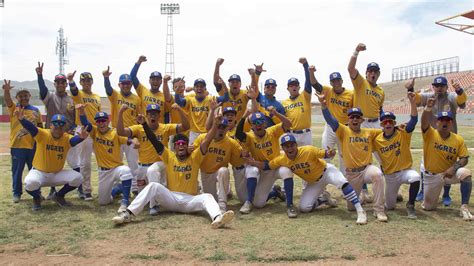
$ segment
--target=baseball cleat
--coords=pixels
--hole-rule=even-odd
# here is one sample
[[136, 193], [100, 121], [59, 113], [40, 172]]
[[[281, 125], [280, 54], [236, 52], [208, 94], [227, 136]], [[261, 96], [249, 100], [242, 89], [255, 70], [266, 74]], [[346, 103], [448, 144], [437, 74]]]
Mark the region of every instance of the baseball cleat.
[[83, 191], [82, 185], [80, 185], [77, 190], [78, 195], [79, 199], [84, 200], [85, 200], [85, 195]]
[[150, 208], [149, 211], [149, 215], [152, 216], [157, 216], [159, 212], [159, 206], [157, 205], [155, 206]]
[[20, 202], [20, 198], [22, 198], [18, 195], [13, 195], [13, 203], [19, 203]]
[[55, 187], [51, 187], [50, 191], [47, 197], [46, 196], [46, 200], [52, 200], [53, 197], [56, 192], [56, 191]]
[[379, 212], [375, 212], [374, 210], [374, 217], [376, 217], [377, 221], [382, 222], [386, 222], [388, 221], [388, 217], [386, 215], [383, 211]]
[[227, 210], [227, 203], [222, 201], [223, 202], [218, 202], [219, 207], [222, 213], [225, 213]]
[[284, 192], [284, 190], [283, 192], [281, 186], [277, 185], [274, 185], [273, 189], [276, 193], [276, 197], [282, 201], [282, 202], [286, 201], [286, 196]]
[[92, 201], [93, 199], [93, 198], [91, 193], [86, 193], [84, 194], [85, 196], [84, 200], [87, 201]]
[[357, 219], [356, 224], [360, 225], [364, 225], [367, 224], [367, 216], [365, 211], [359, 211], [361, 212], [357, 212]]
[[463, 204], [462, 206], [461, 204], [460, 212], [460, 216], [464, 217], [463, 218], [463, 220], [468, 221], [473, 221], [474, 219], [473, 215], [472, 215], [468, 209], [467, 204]]
[[222, 214], [218, 215], [211, 224], [211, 227], [214, 229], [221, 228], [228, 224], [233, 220], [234, 216], [234, 212], [230, 210], [231, 211], [227, 211]]
[[287, 209], [287, 214], [289, 218], [296, 218], [298, 215], [297, 209], [292, 205], [290, 205]]
[[412, 219], [417, 219], [417, 217], [414, 204], [408, 204], [408, 202], [406, 206], [407, 210], [407, 218]]
[[117, 209], [117, 213], [119, 213], [119, 214], [126, 211], [128, 206], [124, 204], [121, 204], [118, 210]]
[[61, 196], [63, 197], [57, 195], [57, 193], [55, 193], [52, 198], [51, 200], [57, 203], [59, 206], [64, 207], [72, 206], [73, 205], [69, 202], [65, 200], [64, 196]]
[[397, 195], [396, 201], [399, 202], [403, 202], [403, 197], [400, 193], [398, 194]]
[[452, 202], [452, 200], [450, 196], [449, 195], [445, 197], [443, 197], [443, 205], [446, 207], [450, 206]]
[[116, 224], [120, 224], [127, 223], [131, 222], [132, 218], [130, 213], [127, 211], [120, 213], [119, 215], [112, 218], [112, 221]]
[[41, 197], [37, 198], [33, 198], [33, 204], [32, 209], [33, 211], [37, 211], [41, 209], [41, 201], [42, 201]]
[[240, 209], [241, 210], [239, 210], [241, 214], [249, 214], [251, 211], [253, 207], [252, 203], [249, 201], [245, 201], [245, 203], [243, 205]]
[[137, 191], [132, 191], [132, 195], [135, 197], [140, 193]]
[[323, 203], [327, 205], [332, 208], [337, 207], [337, 200], [333, 198], [332, 198], [331, 194], [327, 191], [323, 191], [319, 198], [321, 201], [321, 203]]

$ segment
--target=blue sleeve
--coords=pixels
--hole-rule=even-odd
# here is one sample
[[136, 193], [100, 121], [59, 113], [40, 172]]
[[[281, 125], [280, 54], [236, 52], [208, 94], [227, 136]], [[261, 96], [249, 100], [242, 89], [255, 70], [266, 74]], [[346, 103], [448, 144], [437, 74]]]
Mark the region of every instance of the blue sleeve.
[[85, 115], [80, 115], [80, 121], [83, 126], [87, 126], [91, 124], [90, 123]]
[[104, 84], [106, 92], [107, 95], [110, 96], [113, 94], [113, 89], [111, 85], [109, 77], [105, 77], [104, 80]]
[[179, 106], [184, 107], [186, 106], [186, 99], [182, 97], [179, 94], [175, 93], [175, 101]]
[[256, 101], [260, 103], [262, 102], [262, 97], [264, 97], [259, 91], [258, 94], [256, 98]]
[[48, 91], [48, 89], [45, 84], [43, 77], [43, 75], [39, 74], [38, 73], [37, 78], [39, 87], [40, 95], [40, 99], [43, 100], [46, 98]]
[[326, 121], [331, 127], [334, 132], [338, 129], [339, 125], [338, 121], [332, 116], [328, 108], [322, 110], [323, 115]]
[[217, 83], [214, 83], [214, 85], [216, 89], [217, 92], [219, 93], [222, 88], [222, 85]]
[[130, 75], [132, 80], [132, 85], [133, 83], [134, 88], [137, 88], [139, 84], [139, 78], [138, 80], [137, 75], [140, 65], [141, 64], [135, 64], [131, 71]]
[[264, 166], [263, 170], [271, 170], [270, 165], [269, 167], [269, 163], [266, 159], [264, 162]]
[[26, 119], [21, 119], [23, 120], [19, 120], [23, 127], [34, 137], [38, 134], [38, 128], [32, 123]]
[[304, 90], [311, 94], [312, 92], [312, 87], [310, 82], [310, 78], [309, 65], [310, 64], [307, 63], [303, 64], [303, 65], [305, 73], [305, 81]]
[[77, 96], [79, 91], [76, 84], [74, 83], [76, 82], [71, 82], [73, 83], [69, 83], [69, 86], [71, 93], [73, 96]]
[[229, 101], [229, 93], [227, 92], [222, 96], [220, 96], [216, 98], [216, 99], [218, 103], [225, 102]]
[[83, 141], [85, 139], [80, 138], [79, 135], [76, 135], [70, 139], [70, 145], [73, 147], [77, 145]]
[[286, 113], [285, 109], [281, 103], [277, 102], [278, 103], [276, 107], [277, 112], [281, 114], [286, 115]]
[[418, 121], [418, 116], [410, 116], [410, 119], [408, 123], [407, 124], [406, 128], [406, 132], [410, 133], [413, 132]]
[[383, 106], [381, 106], [379, 112], [379, 116], [380, 118], [383, 114], [384, 113]]

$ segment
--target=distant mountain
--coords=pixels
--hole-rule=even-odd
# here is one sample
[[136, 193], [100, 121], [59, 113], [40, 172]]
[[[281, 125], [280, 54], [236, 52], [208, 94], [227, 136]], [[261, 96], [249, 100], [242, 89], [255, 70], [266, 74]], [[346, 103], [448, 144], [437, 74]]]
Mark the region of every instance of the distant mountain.
[[[15, 87], [14, 88], [12, 92], [13, 97], [15, 95], [17, 90], [21, 88], [25, 88], [29, 90], [33, 97], [35, 96], [39, 97], [39, 89], [37, 80], [29, 81], [15, 81], [11, 80], [11, 85]], [[54, 84], [53, 82], [49, 80], [45, 80], [45, 83], [49, 90], [54, 90]], [[0, 96], [3, 96], [3, 90], [0, 90]]]

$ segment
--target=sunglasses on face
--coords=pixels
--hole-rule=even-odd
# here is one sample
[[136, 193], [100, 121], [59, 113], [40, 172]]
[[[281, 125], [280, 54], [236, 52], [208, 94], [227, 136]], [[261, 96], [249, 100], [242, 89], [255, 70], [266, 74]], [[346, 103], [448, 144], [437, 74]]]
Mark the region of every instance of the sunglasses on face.
[[381, 124], [384, 125], [390, 124], [391, 125], [395, 124], [395, 121], [393, 120], [388, 119], [386, 120], [381, 121]]
[[107, 119], [100, 119], [96, 120], [96, 123], [103, 123], [107, 122]]
[[52, 122], [53, 126], [58, 127], [64, 127], [66, 123], [64, 122], [59, 122], [56, 121]]
[[129, 81], [125, 81], [120, 83], [123, 85], [129, 85], [133, 84]]
[[348, 117], [350, 118], [348, 119], [354, 119], [352, 120], [356, 119], [360, 119], [362, 117], [358, 115], [352, 115]]
[[181, 146], [187, 145], [187, 142], [183, 140], [179, 140], [175, 142], [174, 145]]
[[253, 121], [252, 124], [255, 125], [261, 125], [265, 122], [262, 120], [255, 120], [257, 121]]

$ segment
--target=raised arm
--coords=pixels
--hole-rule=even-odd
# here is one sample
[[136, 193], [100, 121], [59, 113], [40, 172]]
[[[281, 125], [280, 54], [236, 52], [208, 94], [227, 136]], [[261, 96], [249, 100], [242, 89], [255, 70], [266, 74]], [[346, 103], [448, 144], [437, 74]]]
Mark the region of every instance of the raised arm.
[[147, 124], [144, 118], [143, 116], [142, 119], [138, 121], [143, 127], [146, 135], [148, 139], [152, 144], [159, 155], [161, 155], [163, 152], [165, 148], [161, 141], [159, 141], [154, 133], [151, 129]]
[[212, 99], [210, 103], [210, 111], [206, 120], [206, 122], [205, 126], [207, 131], [208, 131], [212, 128], [213, 120], [216, 114], [216, 111], [219, 107], [220, 106], [215, 99]]
[[311, 85], [316, 91], [318, 93], [322, 93], [323, 86], [318, 82], [315, 76], [316, 69], [314, 65], [309, 66], [310, 80]]
[[83, 126], [85, 126], [89, 127], [91, 125], [86, 116], [85, 109], [85, 104], [78, 104], [74, 106], [76, 110], [79, 114], [80, 122]]
[[435, 100], [435, 98], [429, 98], [427, 101], [426, 106], [423, 111], [421, 119], [421, 128], [423, 133], [427, 131], [430, 126], [430, 121], [432, 114], [432, 108], [434, 104]]
[[178, 124], [176, 129], [177, 133], [181, 133], [187, 131], [190, 127], [190, 125], [189, 120], [187, 115], [184, 111], [178, 104], [174, 103], [171, 107], [173, 110], [177, 110], [181, 119], [181, 124]]
[[456, 97], [456, 102], [459, 108], [463, 109], [466, 107], [467, 95], [464, 90], [460, 85], [459, 83], [454, 81], [455, 80], [451, 80], [452, 87], [454, 88], [457, 96]]
[[217, 102], [220, 103], [221, 103], [229, 101], [229, 94], [228, 89], [225, 83], [221, 78], [219, 81], [220, 86], [221, 85], [224, 92], [225, 93], [221, 96], [216, 97]]
[[113, 89], [111, 85], [110, 80], [109, 78], [112, 73], [111, 71], [110, 73], [110, 67], [109, 65], [106, 71], [105, 69], [102, 73], [104, 78], [104, 85], [106, 93], [108, 96], [112, 96], [113, 92]]
[[312, 89], [310, 80], [310, 76], [309, 65], [307, 60], [305, 57], [301, 57], [299, 60], [299, 61], [303, 66], [305, 74], [305, 79], [304, 90], [307, 92], [311, 95], [312, 95], [311, 91]]
[[244, 143], [246, 140], [247, 135], [246, 134], [244, 131], [244, 126], [246, 118], [247, 117], [242, 117], [237, 126], [235, 136], [239, 141]]
[[186, 99], [179, 94], [180, 93], [175, 93], [175, 101], [179, 106], [184, 107], [186, 106]]
[[216, 88], [216, 91], [219, 92], [222, 88], [222, 86], [219, 82], [220, 78], [221, 80], [220, 73], [220, 66], [223, 64], [224, 60], [223, 58], [218, 58], [216, 62], [215, 69], [214, 68], [213, 82]]
[[136, 63], [134, 65], [130, 73], [131, 79], [132, 79], [132, 83], [135, 89], [139, 86], [139, 80], [137, 76], [139, 68], [142, 62], [146, 62], [147, 61], [146, 56], [142, 55], [140, 55]]
[[74, 81], [74, 78], [76, 71], [75, 71], [72, 73], [67, 74], [67, 78], [69, 86], [71, 93], [73, 96], [77, 96], [79, 92], [78, 88]]
[[366, 45], [362, 43], [359, 43], [356, 48], [353, 54], [350, 59], [348, 66], [348, 69], [351, 79], [355, 79], [357, 76], [359, 72], [358, 71], [356, 68], [357, 58], [360, 51], [365, 51], [366, 49]]
[[[120, 109], [118, 113], [117, 122], [117, 129], [116, 127], [117, 133], [118, 135], [128, 137], [132, 137], [132, 132], [129, 128], [125, 128], [124, 126], [123, 119], [123, 114], [128, 108], [129, 107], [125, 104], [123, 104]], [[142, 114], [138, 114], [138, 116], [143, 116]]]
[[327, 109], [326, 99], [326, 95], [322, 95], [316, 94], [320, 103], [321, 103], [321, 107], [324, 119], [331, 127], [335, 133], [339, 126], [339, 123], [331, 114], [328, 108]]
[[24, 108], [20, 107], [18, 107], [16, 111], [15, 110], [17, 118], [20, 122], [23, 127], [34, 137], [38, 134], [38, 128], [31, 122], [24, 118]]
[[222, 119], [222, 115], [221, 113], [217, 113], [214, 118], [214, 120], [211, 129], [206, 135], [204, 139], [201, 143], [200, 148], [202, 154], [206, 154], [209, 146], [211, 142], [214, 137], [217, 130], [218, 125]]
[[2, 87], [4, 92], [4, 99], [6, 106], [10, 108], [11, 107], [15, 104], [14, 103], [11, 97], [11, 89], [15, 88], [13, 87], [15, 86], [11, 86], [10, 83], [12, 81], [4, 79], [4, 83]]
[[267, 107], [268, 111], [274, 116], [278, 117], [281, 120], [283, 128], [285, 131], [289, 130], [292, 126], [292, 122], [284, 115], [278, 112], [277, 111], [275, 107], [271, 106]]
[[43, 77], [43, 69], [44, 63], [42, 63], [38, 62], [38, 67], [36, 68], [37, 78], [40, 94], [40, 99], [43, 100], [45, 99], [48, 93], [48, 89], [45, 84]]
[[86, 131], [86, 127], [84, 126], [83, 125], [82, 129], [78, 135], [76, 135], [69, 140], [71, 147], [73, 147], [79, 144], [87, 138], [89, 134], [91, 127], [92, 126], [87, 126], [89, 127]]
[[171, 76], [169, 75], [165, 75], [163, 78], [163, 92], [165, 100], [165, 102], [170, 103], [172, 101], [172, 97], [170, 91], [168, 82], [171, 80]]
[[410, 118], [409, 122], [408, 122], [405, 130], [409, 133], [413, 131], [418, 121], [418, 115], [416, 103], [416, 96], [414, 92], [409, 92], [408, 94], [408, 98], [410, 102], [411, 109]]

